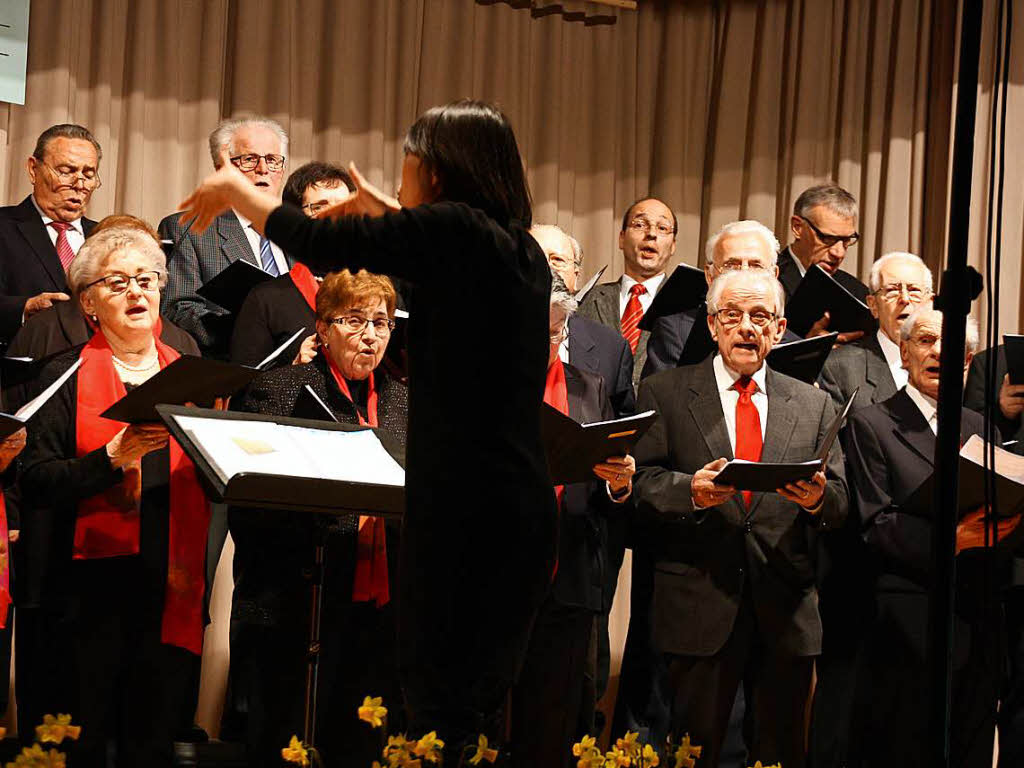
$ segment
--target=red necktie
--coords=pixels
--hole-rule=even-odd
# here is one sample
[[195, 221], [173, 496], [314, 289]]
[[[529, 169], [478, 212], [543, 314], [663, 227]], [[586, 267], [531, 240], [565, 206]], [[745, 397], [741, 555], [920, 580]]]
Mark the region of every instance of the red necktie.
[[75, 255], [67, 238], [67, 232], [73, 225], [60, 221], [52, 221], [48, 224], [57, 231], [56, 248], [62, 267], [66, 271]]
[[640, 295], [646, 294], [646, 288], [641, 283], [635, 283], [630, 289], [627, 303], [621, 319], [621, 331], [623, 336], [629, 344], [631, 353], [635, 354], [640, 335], [639, 324], [643, 316], [643, 310], [639, 299]]
[[[759, 411], [752, 400], [752, 396], [757, 390], [757, 384], [748, 376], [741, 376], [732, 387], [739, 393], [739, 397], [736, 408], [736, 421], [735, 458], [751, 461], [760, 461], [763, 444]], [[750, 506], [752, 495], [750, 491], [742, 491], [743, 496], [746, 506]]]

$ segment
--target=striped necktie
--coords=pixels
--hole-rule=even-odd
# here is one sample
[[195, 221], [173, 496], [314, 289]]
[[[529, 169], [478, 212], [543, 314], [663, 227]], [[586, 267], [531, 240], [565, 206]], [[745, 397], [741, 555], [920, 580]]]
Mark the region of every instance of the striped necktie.
[[68, 231], [73, 226], [67, 222], [59, 221], [51, 221], [48, 225], [57, 231], [57, 236], [55, 245], [63, 270], [67, 271], [68, 266], [75, 256], [67, 236]]
[[643, 316], [643, 310], [638, 297], [647, 293], [645, 286], [640, 283], [636, 283], [630, 287], [628, 300], [621, 319], [621, 332], [630, 347], [631, 353], [635, 355], [641, 333], [639, 328], [639, 324]]
[[273, 254], [270, 241], [262, 235], [259, 242], [260, 256], [261, 265], [268, 274], [275, 276], [279, 276], [280, 272]]

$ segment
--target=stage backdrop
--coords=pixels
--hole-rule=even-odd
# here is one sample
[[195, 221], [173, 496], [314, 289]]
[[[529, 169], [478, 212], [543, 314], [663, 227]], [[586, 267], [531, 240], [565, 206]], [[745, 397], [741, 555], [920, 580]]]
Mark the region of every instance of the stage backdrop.
[[[38, 134], [52, 123], [74, 121], [90, 127], [103, 146], [102, 187], [93, 197], [92, 218], [125, 211], [159, 222], [211, 168], [206, 137], [221, 117], [261, 112], [279, 120], [291, 134], [290, 167], [314, 158], [357, 163], [372, 181], [392, 190], [399, 178], [403, 132], [419, 112], [434, 104], [468, 96], [498, 101], [513, 120], [529, 170], [537, 222], [558, 223], [585, 246], [587, 275], [608, 263], [610, 279], [623, 270], [615, 242], [622, 210], [637, 196], [655, 194], [673, 205], [681, 223], [675, 260], [698, 264], [706, 236], [731, 219], [756, 218], [773, 227], [784, 245], [793, 198], [806, 186], [832, 177], [860, 198], [862, 238], [843, 266], [866, 280], [872, 261], [887, 250], [914, 250], [939, 271], [944, 248], [957, 16], [948, 3], [917, 0], [641, 0], [639, 11], [617, 10], [614, 24], [587, 25], [557, 14], [539, 16], [503, 3], [484, 5], [468, 0], [32, 0], [26, 106], [0, 105], [0, 181], [6, 202], [16, 203], [30, 191], [24, 167]], [[1024, 166], [1019, 149], [1010, 147], [1005, 204], [1003, 329], [1016, 330], [1020, 311]], [[224, 678], [229, 569], [224, 561], [214, 603], [216, 618], [208, 641], [201, 721], [215, 732]], [[988, 203], [985, 187], [994, 57], [988, 51], [982, 63], [974, 220], [983, 224]], [[613, 654], [621, 649], [628, 609], [628, 573], [624, 570], [613, 622]], [[1013, 61], [1008, 134], [1021, 124], [1021, 55]], [[986, 240], [983, 226], [973, 227], [971, 261], [980, 265]], [[987, 3], [986, 46], [994, 40], [994, 9]], [[1017, 18], [1024, 21], [1024, 0], [1017, 0]]]

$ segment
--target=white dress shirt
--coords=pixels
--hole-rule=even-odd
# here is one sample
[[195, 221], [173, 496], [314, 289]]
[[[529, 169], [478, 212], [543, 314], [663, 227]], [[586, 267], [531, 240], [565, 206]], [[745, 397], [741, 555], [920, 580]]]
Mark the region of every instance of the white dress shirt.
[[789, 254], [796, 266], [801, 277], [804, 277], [806, 273], [806, 269], [803, 265], [799, 258], [790, 250]]
[[897, 390], [902, 388], [908, 384], [908, 374], [907, 370], [903, 368], [900, 351], [900, 347], [895, 343], [880, 329], [877, 333], [877, 339], [896, 386]]
[[[69, 223], [70, 227], [65, 234], [73, 253], [77, 255], [78, 251], [84, 243], [85, 237], [81, 217]], [[46, 231], [51, 242], [56, 248], [56, 243], [58, 235], [58, 230], [48, 225], [55, 220], [44, 213], [35, 200], [34, 196], [30, 195], [31, 200], [42, 220]]]
[[908, 395], [920, 410], [933, 434], [937, 434], [937, 401], [934, 399], [922, 393], [909, 382], [906, 386], [906, 391]]
[[[251, 221], [236, 211], [234, 212], [249, 242], [251, 248], [256, 258], [256, 264], [262, 268], [263, 267], [260, 256], [260, 233], [253, 228]], [[289, 266], [287, 261], [281, 248], [271, 241], [271, 250], [280, 275], [283, 275], [289, 272]]]
[[[736, 448], [736, 408], [741, 394], [732, 387], [741, 376], [726, 366], [720, 354], [716, 354], [713, 360], [713, 367], [724, 414], [726, 427], [734, 456]], [[763, 363], [761, 368], [751, 376], [758, 389], [751, 398], [758, 411], [762, 438], [762, 443], [765, 435], [768, 411], [768, 399], [766, 391], [766, 367]]]
[[[647, 291], [638, 297], [643, 313], [646, 313], [650, 307], [656, 293], [666, 276], [664, 272], [642, 282]], [[629, 297], [631, 287], [637, 283], [638, 281], [623, 273], [620, 284], [620, 295], [619, 318], [624, 314]]]

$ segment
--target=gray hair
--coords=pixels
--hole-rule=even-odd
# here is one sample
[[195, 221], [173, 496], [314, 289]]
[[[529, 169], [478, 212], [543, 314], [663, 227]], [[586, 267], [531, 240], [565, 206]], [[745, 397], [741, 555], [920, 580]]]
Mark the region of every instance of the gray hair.
[[99, 143], [87, 128], [77, 124], [57, 124], [46, 129], [38, 138], [32, 156], [41, 162], [45, 159], [46, 150], [50, 142], [58, 138], [63, 138], [87, 141], [91, 143], [96, 151], [98, 162], [102, 157], [102, 149]]
[[727, 237], [749, 233], [755, 233], [762, 237], [771, 254], [770, 266], [776, 266], [780, 245], [778, 240], [770, 229], [756, 220], [742, 220], [731, 222], [726, 224], [707, 240], [705, 248], [705, 264], [712, 264], [714, 260], [714, 252], [721, 240]]
[[67, 281], [73, 297], [76, 301], [89, 285], [103, 276], [102, 271], [105, 264], [118, 253], [129, 250], [145, 255], [150, 260], [151, 268], [160, 274], [159, 284], [162, 289], [166, 282], [166, 258], [161, 248], [149, 234], [134, 228], [120, 227], [112, 227], [89, 237], [69, 264], [67, 272]]
[[256, 116], [244, 118], [228, 119], [222, 121], [209, 136], [209, 147], [212, 160], [215, 168], [219, 168], [221, 151], [226, 148], [230, 151], [231, 144], [237, 131], [244, 127], [263, 127], [274, 133], [279, 139], [281, 146], [281, 153], [287, 157], [289, 141], [288, 136], [283, 127], [276, 121], [266, 117]]
[[931, 271], [925, 263], [917, 255], [907, 252], [897, 252], [888, 252], [873, 263], [870, 273], [869, 282], [870, 289], [873, 294], [881, 289], [881, 273], [885, 266], [894, 261], [903, 260], [912, 262], [919, 267], [927, 278], [929, 291], [933, 289], [933, 276]]
[[578, 307], [578, 302], [568, 290], [561, 276], [552, 271], [552, 285], [550, 297], [550, 308], [557, 308], [564, 312], [567, 318], [575, 313]]
[[854, 196], [846, 190], [831, 181], [813, 186], [803, 191], [795, 201], [793, 211], [794, 215], [806, 218], [813, 209], [819, 206], [824, 206], [838, 216], [849, 219], [856, 219], [858, 215], [858, 205]]
[[[935, 308], [933, 302], [929, 301], [922, 304], [915, 308], [902, 324], [900, 330], [900, 343], [909, 341], [917, 325], [928, 315], [932, 313], [942, 313]], [[967, 317], [965, 330], [966, 352], [973, 355], [977, 351], [980, 341], [980, 335], [978, 323], [973, 317]]]
[[726, 289], [738, 281], [745, 281], [758, 282], [774, 293], [777, 318], [784, 318], [785, 306], [785, 294], [781, 283], [769, 272], [761, 270], [730, 270], [722, 273], [716, 277], [709, 288], [706, 300], [708, 315], [713, 315], [718, 311], [721, 298]]
[[575, 237], [567, 233], [565, 233], [571, 245], [573, 253], [574, 263], [578, 273], [582, 268], [584, 258], [584, 254], [582, 246]]

